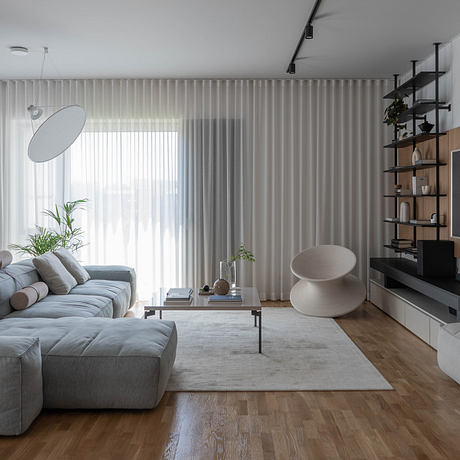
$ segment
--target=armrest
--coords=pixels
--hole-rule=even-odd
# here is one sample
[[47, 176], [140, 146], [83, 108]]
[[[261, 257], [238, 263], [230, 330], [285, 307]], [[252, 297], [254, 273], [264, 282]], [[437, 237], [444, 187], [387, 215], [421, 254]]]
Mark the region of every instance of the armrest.
[[130, 306], [133, 306], [136, 299], [136, 274], [135, 269], [130, 267], [119, 265], [90, 265], [84, 267], [87, 271], [92, 279], [108, 280], [129, 282], [131, 287], [131, 293]]

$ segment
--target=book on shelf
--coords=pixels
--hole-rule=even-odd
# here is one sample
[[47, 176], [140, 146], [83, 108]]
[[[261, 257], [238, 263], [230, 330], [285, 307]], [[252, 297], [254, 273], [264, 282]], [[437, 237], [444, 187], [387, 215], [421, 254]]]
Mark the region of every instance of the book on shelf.
[[417, 165], [423, 165], [436, 164], [436, 160], [434, 159], [420, 159], [422, 160], [418, 160], [414, 163]]
[[166, 298], [164, 301], [164, 305], [190, 305], [192, 302], [192, 297], [191, 297], [187, 299], [170, 299]]
[[385, 221], [390, 222], [398, 222], [399, 220], [398, 218], [394, 218], [389, 217], [385, 218]]
[[425, 220], [411, 219], [409, 222], [412, 224], [423, 224], [421, 225], [431, 224], [431, 221], [429, 220]]
[[412, 176], [412, 193], [415, 195], [422, 195], [422, 186], [428, 185], [428, 181], [426, 176]]
[[242, 298], [241, 295], [211, 295], [209, 298], [209, 303], [213, 303], [214, 302], [219, 303], [223, 302], [240, 303], [242, 302]]
[[173, 300], [182, 301], [191, 299], [191, 298], [193, 291], [191, 288], [170, 288], [167, 293], [166, 295], [166, 299], [169, 300]]
[[391, 246], [395, 247], [396, 248], [400, 248], [400, 249], [413, 247], [413, 242], [412, 240], [404, 239], [392, 239], [391, 242]]

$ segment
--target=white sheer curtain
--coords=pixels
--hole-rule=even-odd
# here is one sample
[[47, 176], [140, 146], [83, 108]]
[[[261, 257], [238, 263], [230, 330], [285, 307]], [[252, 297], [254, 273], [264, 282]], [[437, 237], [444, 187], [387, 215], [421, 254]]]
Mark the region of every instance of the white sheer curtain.
[[[217, 277], [218, 261], [228, 256], [243, 242], [256, 253], [256, 264], [239, 264], [238, 276], [240, 285], [256, 284], [262, 298], [287, 299], [294, 279], [289, 270], [290, 259], [301, 249], [318, 244], [333, 243], [348, 246], [358, 255], [357, 275], [367, 280], [368, 257], [381, 254], [386, 231], [382, 222], [385, 204], [382, 198], [385, 186], [381, 171], [386, 163], [382, 146], [387, 140], [382, 122], [383, 97], [391, 82], [380, 80], [98, 80], [66, 80], [62, 81], [12, 81], [0, 83], [1, 121], [0, 202], [2, 218], [0, 228], [1, 247], [23, 240], [35, 223], [46, 223], [40, 211], [56, 202], [86, 197], [90, 199], [87, 211], [78, 216], [89, 243], [78, 256], [87, 263], [131, 264], [138, 271], [140, 296], [146, 299], [152, 290], [163, 285], [197, 285], [212, 281]], [[27, 159], [26, 148], [32, 130], [25, 109], [37, 95], [41, 104], [52, 105], [79, 103], [87, 110], [88, 122], [78, 142], [63, 156], [44, 165], [34, 165]]]

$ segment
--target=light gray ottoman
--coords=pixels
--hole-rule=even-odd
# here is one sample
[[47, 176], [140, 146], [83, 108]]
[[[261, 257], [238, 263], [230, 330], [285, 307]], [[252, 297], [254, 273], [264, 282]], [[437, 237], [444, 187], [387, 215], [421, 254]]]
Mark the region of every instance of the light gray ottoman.
[[460, 323], [451, 323], [453, 324], [448, 324], [440, 328], [438, 339], [438, 362], [439, 366], [444, 372], [458, 383], [460, 384]]
[[0, 337], [0, 435], [18, 435], [25, 432], [41, 411], [43, 403], [42, 382], [42, 360], [40, 352], [40, 346], [38, 338], [26, 337]]
[[5, 319], [0, 322], [0, 336], [39, 336], [43, 363], [43, 386], [44, 408], [91, 409], [146, 409], [155, 407], [162, 398], [175, 360], [177, 340], [176, 323], [169, 321], [156, 321], [132, 318], [111, 319], [107, 318], [80, 318], [75, 317], [55, 319], [42, 318], [28, 319]]

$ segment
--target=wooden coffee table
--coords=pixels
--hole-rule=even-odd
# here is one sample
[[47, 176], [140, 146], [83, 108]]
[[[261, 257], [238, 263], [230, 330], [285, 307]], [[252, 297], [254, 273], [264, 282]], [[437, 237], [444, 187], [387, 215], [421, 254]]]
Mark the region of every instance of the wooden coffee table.
[[195, 288], [193, 291], [191, 304], [177, 305], [163, 305], [168, 289], [163, 288], [158, 292], [153, 295], [151, 304], [144, 306], [144, 318], [146, 319], [150, 316], [155, 315], [159, 310], [159, 318], [162, 319], [162, 311], [169, 311], [250, 311], [252, 316], [254, 316], [254, 327], [258, 326], [259, 338], [259, 353], [262, 353], [262, 308], [257, 289], [254, 287], [237, 288], [237, 293], [241, 295], [242, 299], [242, 303], [233, 303], [227, 302], [225, 303], [209, 302], [209, 296], [198, 295], [199, 289]]

